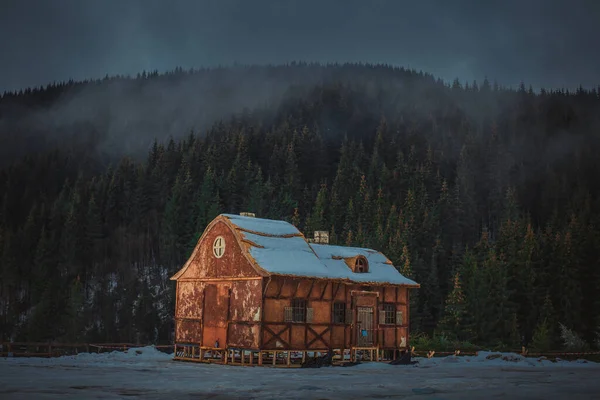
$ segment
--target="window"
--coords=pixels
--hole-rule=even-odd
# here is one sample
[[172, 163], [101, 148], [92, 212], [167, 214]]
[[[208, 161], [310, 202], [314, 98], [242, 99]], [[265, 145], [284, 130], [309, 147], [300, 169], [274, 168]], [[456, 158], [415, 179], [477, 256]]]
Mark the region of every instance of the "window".
[[364, 273], [368, 272], [367, 262], [365, 258], [363, 257], [357, 257], [356, 261], [355, 262], [355, 272], [358, 273]]
[[383, 321], [379, 323], [390, 324], [395, 324], [396, 322], [396, 308], [394, 304], [383, 304]]
[[336, 302], [334, 303], [333, 312], [333, 323], [343, 324], [346, 323], [346, 304], [342, 302]]
[[285, 307], [285, 317], [284, 315], [285, 322], [312, 322], [312, 309], [307, 307], [307, 301], [303, 299], [292, 299], [290, 307]]
[[225, 249], [225, 240], [222, 236], [218, 236], [215, 240], [213, 244], [213, 253], [216, 258], [220, 258], [223, 256]]

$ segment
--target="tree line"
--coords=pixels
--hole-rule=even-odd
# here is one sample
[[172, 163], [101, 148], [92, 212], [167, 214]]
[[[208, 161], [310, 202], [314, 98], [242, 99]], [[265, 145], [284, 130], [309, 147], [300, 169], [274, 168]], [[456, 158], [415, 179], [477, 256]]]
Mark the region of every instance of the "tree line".
[[338, 80], [294, 89], [276, 108], [246, 110], [214, 124], [209, 130], [152, 142], [145, 158], [119, 157], [106, 166], [91, 153], [85, 143], [33, 151], [0, 170], [0, 331], [6, 339], [168, 343], [173, 328], [174, 284], [167, 279], [183, 265], [207, 224], [220, 213], [254, 212], [259, 217], [288, 220], [310, 237], [315, 230], [328, 230], [331, 243], [380, 249], [404, 273], [422, 285], [411, 297], [411, 331], [485, 345], [518, 346], [523, 337], [541, 347], [559, 347], [562, 325], [592, 344], [599, 329], [600, 248], [598, 163], [599, 96], [595, 90], [533, 92], [523, 85], [517, 90], [503, 89], [488, 82], [448, 85], [425, 74], [407, 73], [393, 79], [403, 85], [388, 85], [395, 69], [383, 66], [340, 67]]

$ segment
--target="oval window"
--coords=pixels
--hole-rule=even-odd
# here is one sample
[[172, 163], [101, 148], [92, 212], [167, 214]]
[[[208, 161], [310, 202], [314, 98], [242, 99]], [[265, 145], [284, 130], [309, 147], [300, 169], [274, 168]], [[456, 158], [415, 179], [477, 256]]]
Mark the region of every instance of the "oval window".
[[213, 253], [216, 258], [220, 258], [223, 256], [225, 249], [225, 241], [223, 237], [219, 236], [215, 239], [215, 240], [213, 244]]

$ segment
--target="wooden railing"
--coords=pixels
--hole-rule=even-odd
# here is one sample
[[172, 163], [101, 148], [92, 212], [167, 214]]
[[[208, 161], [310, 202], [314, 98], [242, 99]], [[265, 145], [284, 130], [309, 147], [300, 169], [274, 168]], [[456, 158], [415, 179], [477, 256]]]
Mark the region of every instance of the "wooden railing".
[[[100, 353], [116, 351], [126, 351], [130, 349], [151, 346], [162, 352], [172, 354], [176, 347], [172, 344], [163, 345], [120, 343], [65, 343], [43, 342], [0, 342], [0, 357], [55, 357], [85, 353]], [[549, 359], [561, 358], [568, 359], [592, 357], [600, 359], [600, 351], [574, 352], [560, 351], [530, 352], [526, 349], [514, 350], [507, 349], [500, 352], [509, 352], [531, 357], [545, 357]], [[459, 350], [449, 351], [418, 350], [413, 347], [411, 353], [413, 357], [425, 357], [429, 358], [452, 355], [469, 356], [476, 356], [479, 351], [463, 351]], [[376, 358], [371, 354], [370, 360], [380, 360], [378, 349]], [[178, 351], [184, 351], [185, 346], [178, 345]], [[173, 356], [185, 358], [184, 353]], [[212, 349], [222, 351], [226, 349]], [[201, 348], [206, 351], [210, 348]], [[490, 352], [497, 353], [495, 350]], [[367, 350], [375, 350], [370, 348]]]

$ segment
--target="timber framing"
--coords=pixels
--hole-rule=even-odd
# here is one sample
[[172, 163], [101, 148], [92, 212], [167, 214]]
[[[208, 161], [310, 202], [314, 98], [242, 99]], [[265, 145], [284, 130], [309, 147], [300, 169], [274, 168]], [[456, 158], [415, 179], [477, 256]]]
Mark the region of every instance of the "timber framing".
[[[311, 245], [306, 242], [297, 255], [288, 254], [289, 244], [302, 246], [303, 235], [285, 222], [245, 218], [241, 224], [233, 216], [222, 215], [213, 220], [202, 235], [188, 261], [172, 278], [177, 284], [175, 304], [175, 360], [248, 366], [293, 367], [326, 353], [335, 354], [334, 362], [365, 360], [374, 361], [393, 359], [401, 352], [408, 350], [409, 290], [420, 285], [399, 275], [387, 258], [374, 250], [343, 248], [343, 257], [329, 252], [337, 246]], [[315, 265], [306, 264], [306, 271], [316, 271], [313, 275], [303, 275], [299, 264], [304, 258], [317, 260]], [[387, 281], [385, 269], [391, 269], [396, 278]], [[224, 252], [215, 256], [215, 245], [223, 244]], [[280, 251], [272, 245], [287, 240]], [[334, 262], [329, 273], [325, 261]], [[357, 277], [355, 268], [366, 275]], [[327, 260], [319, 261], [325, 255], [329, 254]], [[275, 252], [280, 255], [270, 259]], [[280, 264], [288, 261], [291, 266]], [[359, 267], [355, 260], [361, 260]]]

